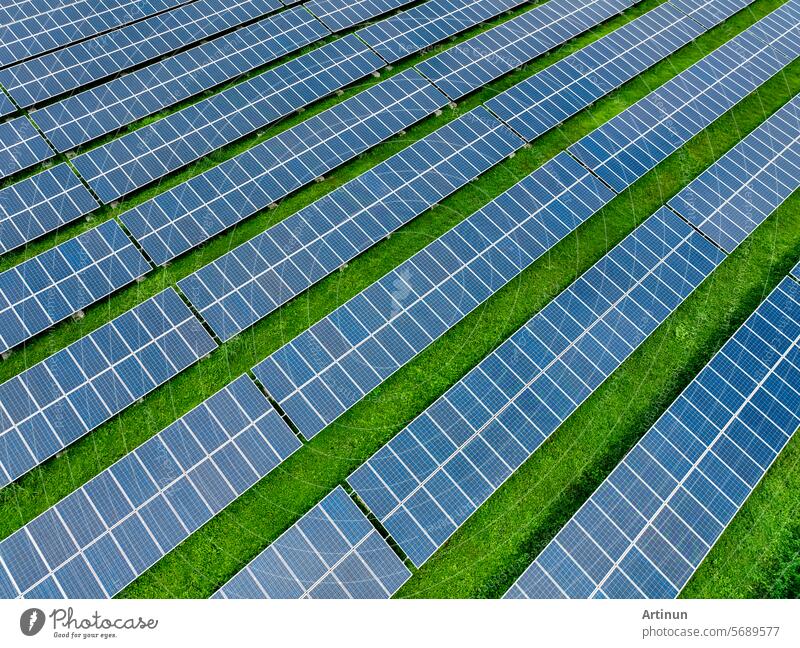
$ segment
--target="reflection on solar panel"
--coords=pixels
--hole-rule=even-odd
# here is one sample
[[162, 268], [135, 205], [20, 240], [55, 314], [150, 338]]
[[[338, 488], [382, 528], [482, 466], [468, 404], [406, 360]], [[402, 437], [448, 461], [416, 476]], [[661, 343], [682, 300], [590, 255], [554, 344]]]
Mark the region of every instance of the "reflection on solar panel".
[[0, 90], [0, 117], [5, 116], [15, 111], [15, 107], [9, 98]]
[[0, 486], [4, 486], [63, 449], [213, 350], [216, 344], [173, 289], [167, 289], [130, 310], [0, 386]]
[[669, 3], [661, 5], [489, 100], [485, 105], [529, 141], [534, 139], [562, 122], [694, 39], [705, 30], [697, 23], [677, 10]]
[[786, 199], [800, 186], [800, 95], [797, 95], [701, 175], [667, 203], [726, 251], [731, 252]]
[[800, 285], [786, 277], [659, 419], [505, 595], [510, 598], [673, 598], [679, 593], [800, 424]]
[[447, 38], [522, 4], [528, 0], [430, 0], [358, 31], [357, 35], [388, 62], [392, 63], [424, 48]]
[[41, 0], [21, 7], [0, 7], [0, 52], [0, 66], [4, 66], [135, 21], [182, 4], [189, 0], [149, 0], [145, 3], [138, 0], [106, 0], [100, 4], [87, 0], [79, 0], [75, 2], [65, 2], [61, 0]]
[[314, 436], [487, 299], [570, 232], [614, 197], [613, 193], [564, 152], [462, 222], [342, 306], [269, 356], [252, 370], [306, 439]]
[[78, 171], [103, 202], [108, 203], [285, 116], [370, 74], [384, 65], [383, 61], [353, 34], [313, 51], [126, 135], [74, 158], [73, 163]]
[[0, 179], [11, 175], [23, 169], [27, 168], [54, 156], [54, 152], [26, 116], [21, 116], [0, 125]]
[[0, 71], [0, 83], [21, 105], [28, 106], [77, 89], [83, 86], [120, 72], [241, 24], [282, 7], [278, 0], [199, 0], [193, 3], [111, 32]]
[[311, 0], [303, 5], [331, 30], [335, 32], [343, 30], [407, 4], [414, 0]]
[[453, 99], [457, 99], [482, 86], [633, 5], [636, 0], [551, 0], [513, 19], [470, 39], [418, 64], [416, 68]]
[[104, 223], [31, 259], [0, 274], [0, 353], [4, 352], [113, 292], [149, 271], [151, 267], [114, 220]]
[[64, 163], [0, 190], [0, 253], [5, 253], [82, 216], [87, 214], [99, 206], [89, 192], [67, 165]]
[[725, 255], [667, 208], [660, 209], [418, 417], [411, 424], [350, 476], [348, 482], [415, 565], [422, 565], [477, 509], [719, 264]]
[[[793, 60], [798, 56], [798, 49], [800, 49], [800, 0], [788, 0], [784, 4], [754, 25], [751, 29], [764, 40], [771, 43], [774, 49], [774, 54], [786, 56]], [[781, 37], [782, 34], [788, 35]]]
[[116, 594], [294, 452], [301, 444], [253, 382], [245, 375], [236, 380], [0, 543], [0, 553], [10, 578], [0, 596], [63, 598], [104, 598]]
[[256, 212], [446, 105], [447, 99], [414, 70], [407, 70], [377, 84], [225, 162], [126, 212], [119, 217], [156, 264], [162, 264]]
[[[618, 191], [626, 188], [787, 65], [791, 60], [773, 55], [775, 46], [762, 40], [757, 30], [752, 26], [653, 92], [570, 147], [569, 151]], [[800, 54], [800, 22], [788, 27], [778, 38], [783, 42], [794, 42], [795, 58]]]
[[402, 151], [179, 282], [182, 291], [221, 340], [227, 340], [265, 316], [276, 308], [476, 177], [522, 146], [523, 142], [481, 106], [412, 144]]
[[58, 151], [63, 152], [116, 130], [141, 118], [230, 80], [319, 39], [329, 34], [323, 25], [300, 6], [273, 16], [135, 71], [31, 113], [32, 117]]
[[390, 598], [410, 576], [410, 572], [343, 489], [339, 486], [260, 554], [215, 594], [212, 598], [251, 599], [277, 598], [282, 599], [310, 598], [331, 599], [335, 598], [376, 599]]
[[670, 0], [670, 3], [709, 29], [717, 25], [735, 13], [747, 6], [752, 4], [753, 0]]

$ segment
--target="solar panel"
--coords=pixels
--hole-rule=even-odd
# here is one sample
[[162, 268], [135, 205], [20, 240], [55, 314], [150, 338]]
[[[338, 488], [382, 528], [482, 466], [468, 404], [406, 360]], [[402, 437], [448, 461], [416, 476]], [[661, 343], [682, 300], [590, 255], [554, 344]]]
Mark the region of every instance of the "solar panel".
[[800, 49], [800, 0], [789, 0], [750, 28], [764, 40], [772, 44], [775, 56], [786, 56], [793, 60], [797, 57]]
[[126, 212], [120, 218], [155, 263], [163, 264], [288, 194], [446, 105], [447, 99], [414, 70], [406, 70], [377, 84], [225, 162]]
[[32, 112], [31, 116], [57, 150], [64, 152], [106, 134], [111, 133], [128, 124], [239, 76], [324, 37], [328, 32], [323, 25], [301, 7], [278, 14], [147, 66]]
[[507, 593], [509, 598], [589, 598], [673, 598], [679, 593], [800, 424], [800, 285], [786, 277], [708, 364], [614, 470]]
[[417, 69], [454, 100], [459, 98], [563, 43], [614, 15], [635, 4], [635, 0], [551, 0], [523, 14], [442, 52], [416, 65]]
[[15, 111], [16, 109], [10, 99], [0, 89], [0, 117], [3, 117]]
[[21, 246], [46, 233], [53, 231], [62, 225], [71, 222], [92, 211], [99, 206], [90, 193], [65, 162], [0, 190], [0, 253], [4, 253]]
[[719, 24], [748, 5], [752, 4], [753, 0], [669, 0], [671, 4], [709, 29]]
[[525, 138], [530, 141], [541, 135], [693, 40], [705, 30], [695, 21], [684, 15], [668, 2], [650, 11], [489, 100], [485, 105]]
[[468, 518], [686, 298], [721, 261], [725, 255], [666, 207], [660, 209], [485, 359], [348, 478], [349, 483], [415, 566], [422, 565]]
[[482, 107], [478, 107], [427, 136], [179, 282], [180, 289], [221, 340], [228, 340], [363, 251], [473, 179], [522, 146], [523, 142]]
[[211, 598], [249, 599], [345, 598], [362, 599], [385, 599], [395, 593], [410, 576], [410, 572], [343, 489], [339, 486], [328, 495], [220, 589]]
[[[622, 191], [782, 69], [791, 61], [787, 58], [778, 58], [772, 53], [776, 48], [762, 40], [757, 30], [751, 27], [723, 45], [570, 147], [569, 151], [590, 168], [617, 191]], [[782, 32], [781, 40], [796, 40], [796, 56], [800, 54], [800, 24], [789, 25], [789, 30]]]
[[61, 0], [41, 0], [35, 4], [27, 5], [22, 9], [18, 7], [0, 8], [0, 24], [4, 25], [0, 31], [0, 66], [4, 66], [135, 21], [182, 4], [189, 0], [149, 0], [145, 4], [139, 0], [106, 0], [100, 4], [89, 0], [81, 0], [74, 2], [65, 2]]
[[428, 46], [432, 45], [522, 4], [528, 0], [430, 0], [360, 30], [356, 34], [388, 62], [393, 63]]
[[800, 186], [800, 94], [792, 99], [696, 179], [670, 200], [668, 204], [729, 253], [736, 247]]
[[45, 592], [55, 594], [49, 598], [112, 597], [299, 448], [301, 444], [251, 379], [244, 374], [0, 543], [0, 572], [5, 561], [9, 584], [6, 589], [10, 595], [34, 598]]
[[28, 106], [44, 101], [123, 71], [244, 23], [282, 7], [278, 0], [198, 0], [198, 1], [54, 52], [0, 71], [0, 83], [21, 105]]
[[341, 31], [412, 2], [414, 0], [311, 0], [303, 4], [305, 8], [318, 18], [333, 32]]
[[612, 192], [567, 154], [562, 153], [462, 222], [254, 367], [255, 375], [302, 434], [309, 440], [468, 314], [614, 197]]
[[794, 268], [791, 273], [799, 282], [800, 280], [800, 263], [798, 263], [798, 265], [794, 267]]
[[0, 488], [13, 481], [103, 423], [213, 350], [217, 345], [174, 290], [170, 288], [145, 301], [0, 386]]
[[26, 116], [21, 116], [0, 124], [0, 179], [4, 178], [52, 157], [55, 153]]
[[326, 45], [141, 128], [131, 133], [74, 158], [73, 163], [78, 171], [103, 202], [108, 203], [277, 120], [372, 73], [384, 65], [383, 61], [353, 34]]

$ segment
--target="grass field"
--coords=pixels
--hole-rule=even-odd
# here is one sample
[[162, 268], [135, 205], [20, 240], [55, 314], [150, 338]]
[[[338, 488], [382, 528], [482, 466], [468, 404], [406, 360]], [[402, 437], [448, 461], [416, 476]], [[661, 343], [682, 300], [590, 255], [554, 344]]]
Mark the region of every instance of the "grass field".
[[[800, 90], [800, 62], [795, 62], [628, 190], [249, 491], [124, 591], [126, 597], [208, 596], [452, 384], [652, 212]], [[796, 194], [763, 224], [476, 514], [400, 591], [398, 596], [449, 597], [500, 596], [708, 359], [800, 257], [800, 195]], [[0, 493], [0, 538], [5, 537], [191, 408], [560, 151], [781, 4], [778, 0], [759, 1], [518, 153], [238, 337], [143, 400]], [[515, 83], [659, 4], [649, 0], [459, 103], [458, 107], [426, 120], [282, 202], [277, 209], [264, 212], [87, 311], [85, 318], [59, 325], [0, 364], [2, 382], [97, 327], [421, 137]], [[764, 479], [682, 594], [696, 597], [798, 596], [800, 567], [800, 442], [793, 440]], [[257, 136], [244, 139], [114, 208], [0, 260], [2, 270], [228, 157], [365, 87], [361, 84]], [[420, 61], [414, 56], [389, 75]]]

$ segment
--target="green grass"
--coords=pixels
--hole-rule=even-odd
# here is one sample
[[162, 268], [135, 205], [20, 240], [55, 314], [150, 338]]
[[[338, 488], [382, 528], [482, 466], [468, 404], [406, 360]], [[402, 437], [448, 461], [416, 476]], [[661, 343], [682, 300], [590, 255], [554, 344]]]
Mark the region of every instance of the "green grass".
[[[462, 375], [686, 183], [800, 89], [800, 64], [795, 63], [613, 202], [269, 475], [124, 591], [123, 597], [207, 596], [322, 497]], [[402, 589], [399, 596], [495, 596], [501, 594], [726, 338], [800, 256], [800, 200], [797, 195], [776, 212], [504, 486], [462, 528]], [[5, 537], [287, 341], [571, 143], [688, 66], [781, 3], [776, 0], [759, 0], [752, 7], [704, 36], [508, 160], [229, 343], [63, 453], [0, 493], [0, 537]], [[425, 121], [281, 203], [278, 208], [260, 214], [87, 312], [84, 320], [66, 323], [32, 342], [0, 366], [0, 381], [5, 380], [185, 275], [479, 103], [659, 3], [650, 0], [465, 100], [456, 110]], [[773, 595], [790, 587], [797, 560], [800, 478], [793, 461], [800, 451], [793, 441], [685, 591], [690, 596]], [[224, 157], [256, 140], [245, 140], [220, 154]]]

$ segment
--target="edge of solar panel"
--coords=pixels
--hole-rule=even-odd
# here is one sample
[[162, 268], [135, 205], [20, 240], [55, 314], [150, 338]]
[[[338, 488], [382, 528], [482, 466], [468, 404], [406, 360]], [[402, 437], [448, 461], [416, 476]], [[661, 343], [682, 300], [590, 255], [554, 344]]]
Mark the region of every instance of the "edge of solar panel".
[[800, 262], [798, 262], [798, 263], [793, 269], [791, 272], [791, 275], [800, 282]]
[[412, 574], [341, 486], [337, 487], [273, 542], [217, 591], [211, 598], [261, 599], [268, 598], [390, 598]]
[[702, 25], [707, 29], [713, 28], [734, 14], [740, 11], [754, 2], [754, 0], [705, 0], [669, 0], [669, 3], [686, 15]]
[[55, 156], [55, 152], [37, 130], [27, 116], [22, 115], [0, 124], [0, 179], [4, 179], [17, 173]]
[[62, 598], [113, 596], [163, 557], [301, 447], [301, 443], [252, 380], [246, 374], [239, 377], [31, 521], [0, 543], [0, 599], [12, 596]]
[[62, 163], [0, 190], [0, 254], [6, 253], [83, 216], [98, 208], [99, 204], [67, 164]]
[[[0, 489], [17, 479], [113, 417], [205, 356], [218, 346], [173, 288], [167, 288], [42, 361], [0, 385], [0, 425]], [[128, 342], [139, 341], [132, 350]]]
[[[178, 286], [220, 340], [228, 340], [313, 284], [451, 194], [523, 146], [524, 142], [483, 107], [478, 106], [406, 148], [178, 282]], [[283, 266], [292, 268], [291, 274], [284, 275]], [[379, 196], [369, 192], [374, 188], [379, 188]], [[445, 165], [444, 176], [436, 167]], [[423, 185], [415, 192], [416, 180]]]
[[4, 117], [9, 114], [13, 113], [16, 109], [10, 98], [8, 97], [2, 89], [0, 89], [0, 117]]
[[302, 5], [326, 26], [332, 33], [344, 30], [413, 2], [415, 0], [310, 0]]

